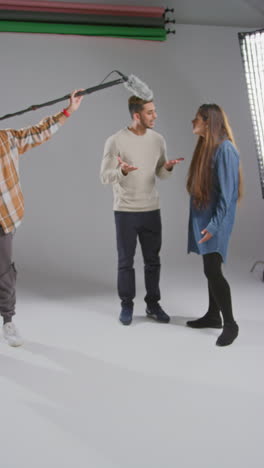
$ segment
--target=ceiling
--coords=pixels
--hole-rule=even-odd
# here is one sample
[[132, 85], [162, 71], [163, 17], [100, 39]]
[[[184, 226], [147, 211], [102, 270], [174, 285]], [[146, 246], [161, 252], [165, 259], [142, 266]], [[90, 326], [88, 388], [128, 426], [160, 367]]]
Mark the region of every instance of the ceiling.
[[[69, 0], [73, 3], [88, 3], [101, 4], [124, 5], [156, 6], [174, 8], [174, 15], [176, 23], [183, 24], [211, 25], [222, 26], [228, 26], [260, 29], [264, 27], [264, 0], [98, 0]], [[55, 0], [58, 1], [66, 1], [64, 0]]]

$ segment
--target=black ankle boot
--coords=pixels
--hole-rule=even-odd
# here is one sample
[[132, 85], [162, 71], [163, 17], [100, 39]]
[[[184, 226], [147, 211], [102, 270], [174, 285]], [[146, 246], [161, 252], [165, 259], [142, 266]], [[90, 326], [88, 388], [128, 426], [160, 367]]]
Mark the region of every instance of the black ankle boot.
[[186, 325], [192, 328], [198, 328], [196, 329], [203, 328], [218, 328], [216, 329], [222, 328], [222, 323], [220, 315], [214, 317], [213, 315], [207, 312], [204, 316], [198, 319], [189, 321], [186, 322]]
[[228, 323], [224, 324], [223, 331], [222, 333], [218, 338], [216, 342], [217, 347], [218, 346], [226, 346], [232, 344], [232, 343], [237, 337], [239, 332], [239, 328], [236, 322], [231, 322], [233, 323]]

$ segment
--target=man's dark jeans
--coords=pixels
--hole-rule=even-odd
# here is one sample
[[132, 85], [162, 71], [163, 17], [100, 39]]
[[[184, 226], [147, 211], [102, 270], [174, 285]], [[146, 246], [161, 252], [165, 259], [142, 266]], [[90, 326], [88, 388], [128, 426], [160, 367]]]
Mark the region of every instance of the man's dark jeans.
[[144, 263], [145, 282], [146, 292], [145, 300], [148, 305], [156, 304], [160, 299], [160, 291], [159, 287], [160, 273], [160, 259], [159, 254], [161, 246], [161, 223], [160, 210], [144, 212], [127, 212], [115, 211], [116, 236], [117, 240], [118, 260], [118, 292], [122, 306], [133, 306], [133, 300], [136, 294], [135, 287], [135, 280], [134, 259], [138, 237], [141, 246]]

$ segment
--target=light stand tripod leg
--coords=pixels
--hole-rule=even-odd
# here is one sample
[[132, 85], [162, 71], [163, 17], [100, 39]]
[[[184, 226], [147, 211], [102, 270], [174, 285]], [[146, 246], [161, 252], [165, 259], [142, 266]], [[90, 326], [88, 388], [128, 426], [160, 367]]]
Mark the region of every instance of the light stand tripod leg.
[[[255, 268], [258, 264], [264, 264], [264, 261], [256, 261], [253, 265], [250, 271], [251, 272], [253, 272]], [[264, 281], [264, 271], [263, 269], [262, 278], [263, 283]]]

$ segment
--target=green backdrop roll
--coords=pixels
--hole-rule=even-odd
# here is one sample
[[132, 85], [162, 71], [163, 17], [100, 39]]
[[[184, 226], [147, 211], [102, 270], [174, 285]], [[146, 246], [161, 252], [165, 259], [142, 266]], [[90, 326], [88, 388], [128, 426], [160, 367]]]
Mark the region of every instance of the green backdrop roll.
[[95, 36], [104, 36], [130, 38], [146, 40], [165, 41], [166, 39], [166, 30], [162, 28], [125, 27], [121, 26], [110, 26], [88, 25], [75, 24], [41, 23], [30, 22], [10, 21], [0, 21], [0, 32], [12, 32], [35, 33], [82, 35]]

